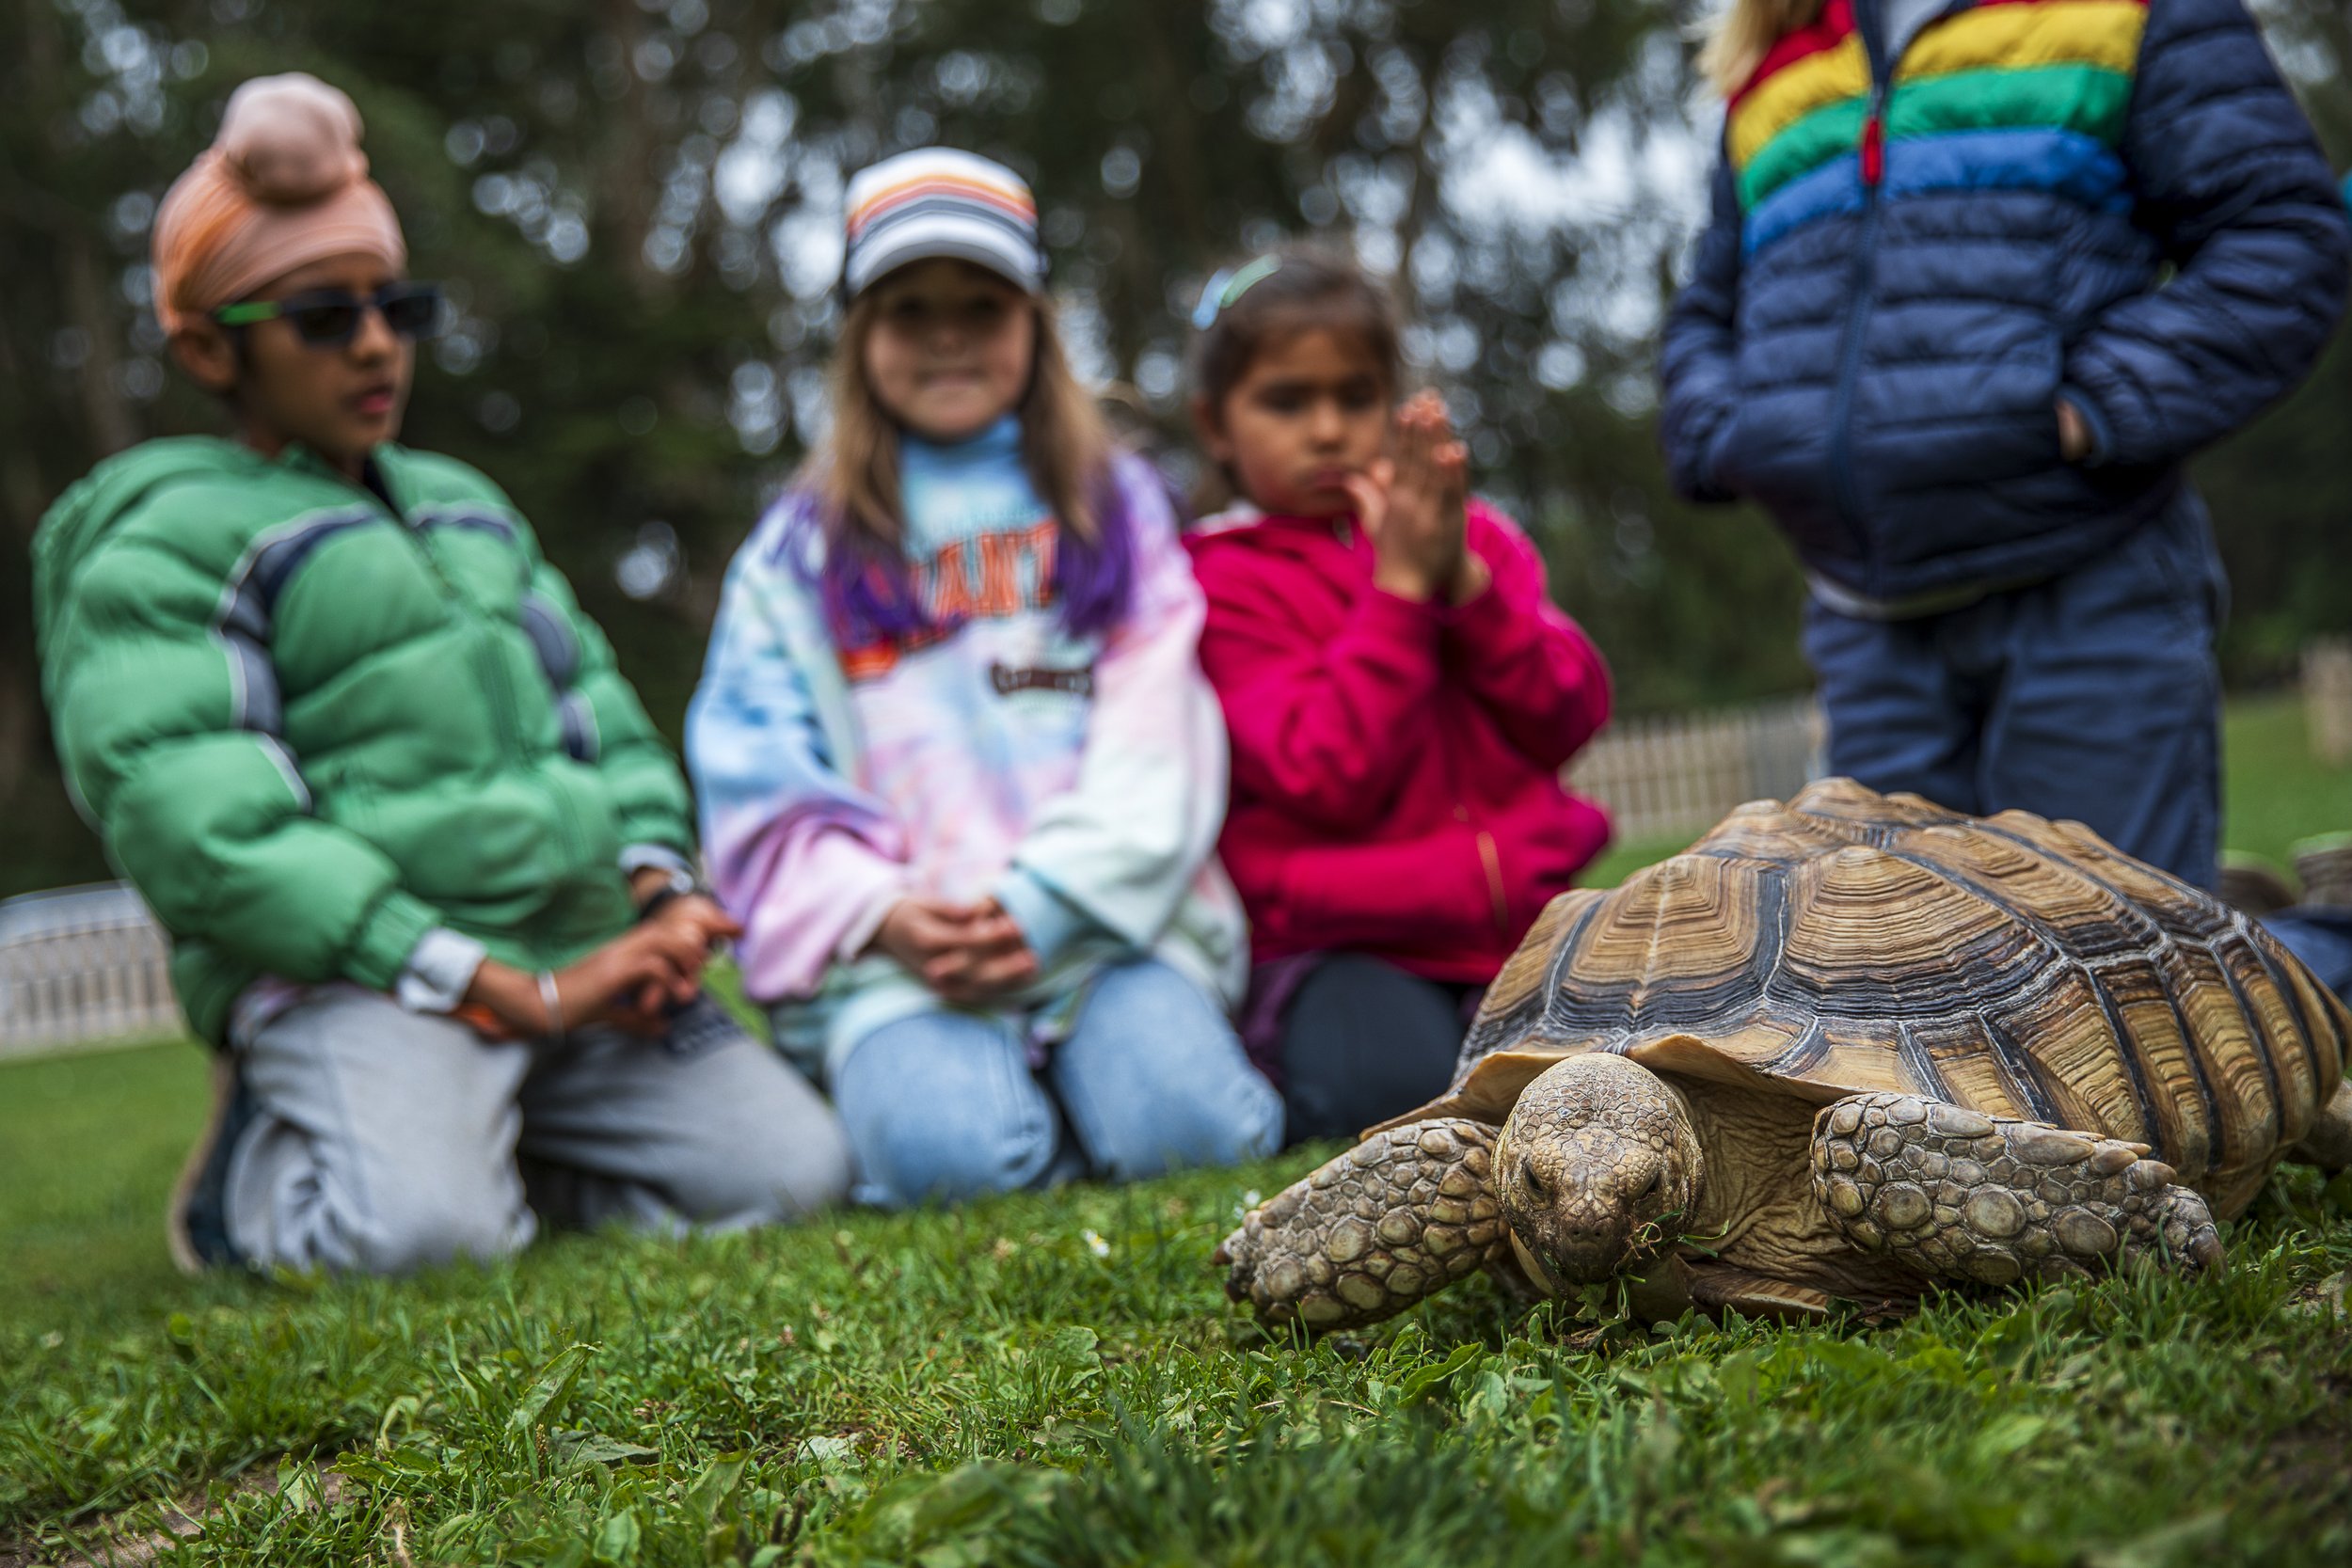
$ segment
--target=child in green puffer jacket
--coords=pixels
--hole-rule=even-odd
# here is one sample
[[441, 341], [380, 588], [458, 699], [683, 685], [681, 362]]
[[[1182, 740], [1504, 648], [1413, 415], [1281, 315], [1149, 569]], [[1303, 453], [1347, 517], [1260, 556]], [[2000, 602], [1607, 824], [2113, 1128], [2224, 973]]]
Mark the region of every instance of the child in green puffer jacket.
[[36, 605], [45, 685], [70, 784], [112, 856], [174, 937], [174, 981], [193, 1026], [217, 1048], [217, 1112], [173, 1203], [173, 1251], [185, 1267], [222, 1263], [385, 1271], [520, 1247], [542, 1220], [741, 1224], [783, 1219], [835, 1198], [847, 1185], [846, 1152], [829, 1110], [701, 991], [707, 952], [735, 927], [698, 886], [683, 780], [598, 634], [505, 496], [464, 464], [393, 445], [436, 291], [406, 279], [400, 227], [359, 152], [358, 113], [342, 92], [297, 74], [247, 82], [231, 99], [217, 139], [167, 196], [153, 232], [157, 309], [181, 366], [230, 407], [236, 436], [152, 441], [107, 462], [57, 503], [36, 538]]

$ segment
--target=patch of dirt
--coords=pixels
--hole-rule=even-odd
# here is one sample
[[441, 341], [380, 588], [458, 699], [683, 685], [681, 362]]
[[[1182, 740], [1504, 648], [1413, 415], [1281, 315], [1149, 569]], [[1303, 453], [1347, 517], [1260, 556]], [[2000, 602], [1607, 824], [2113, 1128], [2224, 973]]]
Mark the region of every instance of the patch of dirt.
[[[32, 1542], [0, 1540], [0, 1568], [143, 1568], [177, 1543], [202, 1535], [205, 1516], [214, 1510], [205, 1489], [199, 1488], [164, 1501], [141, 1503], [76, 1528], [77, 1536], [100, 1538], [98, 1545], [59, 1555]], [[330, 1468], [319, 1472], [317, 1507], [331, 1508], [345, 1500], [351, 1484]], [[230, 1484], [229, 1497], [277, 1493], [279, 1483], [276, 1471], [247, 1474]]]

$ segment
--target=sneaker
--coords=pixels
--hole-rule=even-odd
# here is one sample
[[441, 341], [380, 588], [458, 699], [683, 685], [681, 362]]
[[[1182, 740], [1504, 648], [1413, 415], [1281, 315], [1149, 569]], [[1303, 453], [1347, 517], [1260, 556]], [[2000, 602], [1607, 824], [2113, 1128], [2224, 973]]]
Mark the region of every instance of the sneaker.
[[192, 1149], [174, 1186], [167, 1216], [167, 1242], [173, 1261], [183, 1273], [194, 1275], [210, 1268], [242, 1265], [246, 1260], [233, 1245], [228, 1232], [227, 1184], [231, 1157], [242, 1137], [258, 1117], [258, 1105], [230, 1053], [215, 1051], [213, 1057], [213, 1110], [207, 1127]]
[[2339, 832], [2301, 840], [2292, 847], [2296, 867], [2304, 888], [2303, 902], [2307, 907], [2352, 909], [2352, 832]]

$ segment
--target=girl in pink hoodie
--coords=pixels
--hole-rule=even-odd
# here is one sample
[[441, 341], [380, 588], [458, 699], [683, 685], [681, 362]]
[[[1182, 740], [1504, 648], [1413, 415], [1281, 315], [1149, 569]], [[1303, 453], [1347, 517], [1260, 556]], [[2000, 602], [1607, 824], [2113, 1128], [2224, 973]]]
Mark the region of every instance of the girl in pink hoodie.
[[1468, 1014], [1540, 911], [1608, 841], [1602, 811], [1562, 787], [1562, 768], [1608, 717], [1609, 685], [1601, 657], [1581, 631], [1546, 598], [1541, 560], [1510, 518], [1467, 496], [1465, 453], [1436, 394], [1424, 391], [1398, 409], [1398, 328], [1388, 297], [1355, 267], [1313, 255], [1284, 252], [1212, 279], [1197, 317], [1193, 416], [1202, 444], [1244, 502], [1201, 523], [1186, 541], [1209, 608], [1200, 653], [1232, 735], [1232, 801], [1218, 848], [1250, 914], [1255, 972], [1243, 1031], [1260, 1063], [1283, 1082], [1292, 1138], [1348, 1135], [1440, 1093], [1451, 1074]]

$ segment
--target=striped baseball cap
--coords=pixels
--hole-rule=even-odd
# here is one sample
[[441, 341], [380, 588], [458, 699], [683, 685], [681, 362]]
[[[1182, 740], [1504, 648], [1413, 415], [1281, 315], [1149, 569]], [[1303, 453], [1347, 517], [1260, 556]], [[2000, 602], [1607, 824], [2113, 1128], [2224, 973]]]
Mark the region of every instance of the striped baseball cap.
[[843, 291], [850, 298], [888, 272], [912, 261], [943, 257], [967, 261], [1000, 275], [1028, 293], [1036, 293], [1044, 282], [1045, 258], [1039, 240], [1035, 201], [1027, 185], [1008, 167], [954, 148], [925, 148], [902, 153], [863, 169], [850, 181], [847, 195]]

